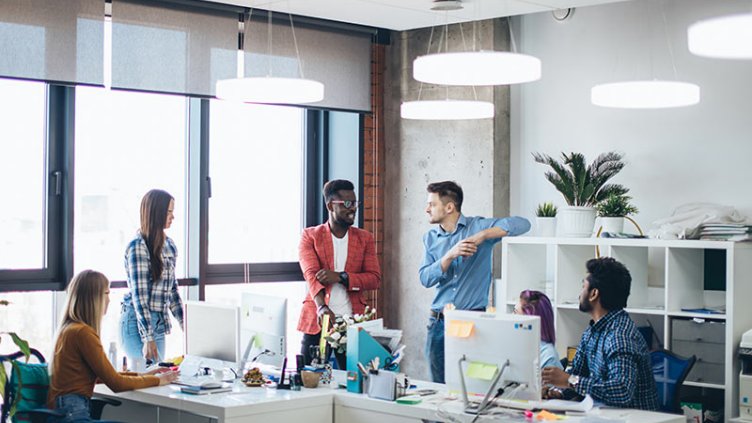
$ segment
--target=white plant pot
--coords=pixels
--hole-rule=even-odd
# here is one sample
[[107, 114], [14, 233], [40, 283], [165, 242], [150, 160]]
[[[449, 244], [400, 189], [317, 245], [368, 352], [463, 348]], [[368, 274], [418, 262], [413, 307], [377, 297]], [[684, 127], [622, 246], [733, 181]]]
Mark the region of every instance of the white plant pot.
[[624, 228], [624, 217], [600, 217], [600, 225], [602, 229], [601, 233], [605, 232], [618, 233], [623, 232]]
[[570, 206], [560, 208], [557, 214], [556, 234], [560, 237], [590, 237], [593, 232], [593, 228], [596, 216], [596, 210], [592, 207]]
[[542, 237], [553, 237], [556, 232], [556, 217], [536, 217], [536, 231], [537, 236]]

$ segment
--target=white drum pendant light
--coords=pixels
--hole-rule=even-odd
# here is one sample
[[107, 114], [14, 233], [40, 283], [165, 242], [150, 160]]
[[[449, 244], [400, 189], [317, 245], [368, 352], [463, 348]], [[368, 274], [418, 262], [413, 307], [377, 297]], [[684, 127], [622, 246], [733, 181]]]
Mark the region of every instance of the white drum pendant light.
[[468, 86], [507, 85], [534, 81], [541, 78], [541, 62], [538, 58], [528, 55], [509, 52], [491, 51], [470, 51], [432, 54], [418, 57], [413, 63], [413, 77], [417, 80], [422, 82], [445, 85]]
[[654, 81], [633, 81], [602, 84], [594, 86], [591, 90], [591, 100], [594, 105], [606, 107], [636, 109], [654, 109], [689, 106], [700, 102], [700, 87], [694, 84], [682, 82], [652, 80]]
[[321, 101], [324, 97], [324, 85], [320, 82], [308, 79], [271, 77], [248, 77], [223, 80], [218, 81], [216, 87], [216, 95], [218, 99], [255, 103], [284, 104], [303, 104]]
[[[216, 87], [216, 98], [226, 100], [253, 103], [284, 104], [304, 104], [318, 102], [324, 99], [324, 86], [321, 82], [305, 78], [296, 38], [292, 15], [289, 15], [293, 39], [300, 78], [273, 77], [272, 66], [272, 11], [268, 10], [268, 46], [269, 68], [267, 76], [247, 77], [242, 77], [217, 81]], [[250, 14], [246, 25], [250, 25]]]
[[423, 100], [421, 101], [410, 101], [402, 103], [401, 108], [401, 117], [405, 119], [440, 120], [454, 120], [475, 119], [492, 118], [494, 115], [494, 107], [493, 103], [482, 101], [442, 100]]
[[752, 13], [719, 17], [700, 21], [691, 25], [688, 29], [688, 43], [689, 51], [696, 55], [713, 58], [732, 59], [752, 59]]

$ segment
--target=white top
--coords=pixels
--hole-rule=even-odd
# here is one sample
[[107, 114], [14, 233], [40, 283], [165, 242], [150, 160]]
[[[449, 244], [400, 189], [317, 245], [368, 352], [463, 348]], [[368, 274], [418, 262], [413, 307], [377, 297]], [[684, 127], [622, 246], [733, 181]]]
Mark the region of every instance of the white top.
[[[337, 316], [346, 315], [352, 315], [352, 306], [344, 284], [337, 283], [332, 286], [328, 306]], [[347, 260], [349, 231], [342, 238], [338, 238], [332, 233], [332, 238], [334, 257], [334, 271], [339, 272], [344, 271]]]

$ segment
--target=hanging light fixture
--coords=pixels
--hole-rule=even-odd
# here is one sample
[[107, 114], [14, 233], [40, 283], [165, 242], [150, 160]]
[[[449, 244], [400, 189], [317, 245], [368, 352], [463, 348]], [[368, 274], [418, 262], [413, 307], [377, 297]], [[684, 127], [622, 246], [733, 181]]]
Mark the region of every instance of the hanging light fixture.
[[[219, 99], [252, 103], [285, 104], [304, 104], [317, 102], [324, 99], [324, 85], [320, 82], [305, 78], [295, 33], [292, 15], [289, 15], [290, 22], [300, 78], [273, 77], [272, 68], [272, 11], [268, 10], [268, 56], [269, 64], [267, 76], [251, 77], [241, 77], [217, 81], [216, 87], [216, 95]], [[250, 12], [247, 22], [250, 26]]]
[[476, 38], [475, 29], [473, 25], [473, 48], [470, 52], [465, 44], [464, 33], [460, 22], [460, 30], [465, 52], [448, 52], [424, 55], [415, 59], [413, 63], [413, 77], [417, 80], [422, 82], [446, 85], [467, 86], [506, 85], [535, 81], [541, 78], [541, 62], [538, 58], [528, 55], [516, 53], [514, 38], [510, 24], [510, 36], [512, 47], [510, 52], [475, 50], [474, 46]]
[[700, 100], [700, 90], [697, 85], [683, 82], [655, 80], [651, 81], [632, 81], [602, 84], [594, 86], [591, 90], [591, 100], [594, 105], [605, 107], [637, 109], [650, 109], [679, 107], [697, 104]]
[[713, 58], [732, 59], [752, 59], [752, 13], [724, 16], [700, 21], [693, 24], [688, 28], [688, 43], [689, 51], [696, 55]]
[[434, 100], [430, 101], [424, 100], [422, 101], [410, 101], [402, 103], [401, 108], [401, 117], [405, 119], [436, 120], [454, 120], [475, 119], [492, 118], [495, 112], [493, 103], [482, 101], [444, 100]]
[[700, 100], [700, 88], [696, 84], [678, 81], [676, 68], [674, 64], [673, 53], [667, 31], [667, 26], [665, 14], [661, 8], [664, 28], [675, 81], [659, 80], [638, 80], [600, 84], [591, 88], [591, 101], [594, 105], [604, 107], [634, 109], [655, 109], [681, 107], [697, 104]]

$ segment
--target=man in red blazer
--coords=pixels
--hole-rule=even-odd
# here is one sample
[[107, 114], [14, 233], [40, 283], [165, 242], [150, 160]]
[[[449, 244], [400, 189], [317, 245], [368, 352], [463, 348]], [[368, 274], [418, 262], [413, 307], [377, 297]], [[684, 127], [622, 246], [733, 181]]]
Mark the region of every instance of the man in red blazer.
[[[325, 315], [329, 315], [330, 322], [334, 322], [335, 317], [342, 315], [362, 314], [366, 306], [362, 291], [378, 289], [381, 281], [380, 269], [375, 253], [375, 244], [372, 234], [364, 230], [352, 227], [359, 203], [356, 199], [353, 183], [346, 180], [331, 180], [324, 185], [323, 193], [329, 215], [328, 221], [320, 225], [304, 229], [299, 246], [300, 265], [308, 287], [297, 329], [303, 333], [302, 351], [306, 364], [311, 363], [311, 346], [319, 345], [321, 333], [320, 319]], [[339, 368], [344, 369], [345, 355], [336, 355]]]

